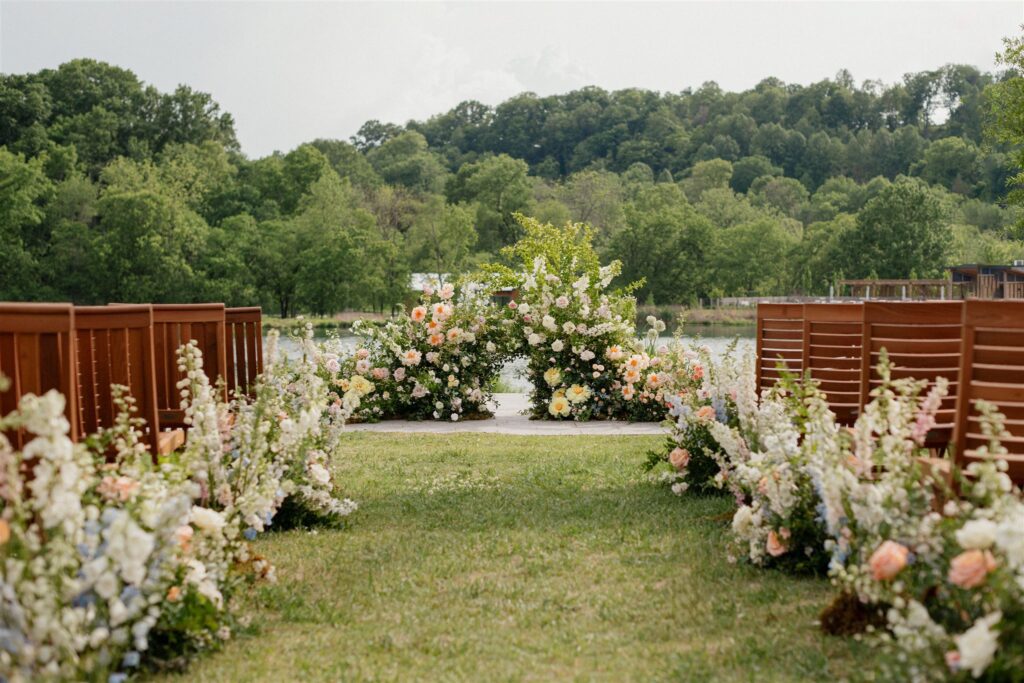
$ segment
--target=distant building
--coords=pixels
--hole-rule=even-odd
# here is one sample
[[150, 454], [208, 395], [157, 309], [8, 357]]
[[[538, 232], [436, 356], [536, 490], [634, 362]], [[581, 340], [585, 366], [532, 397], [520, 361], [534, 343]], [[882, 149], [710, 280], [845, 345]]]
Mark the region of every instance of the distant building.
[[1024, 260], [1016, 260], [1010, 265], [965, 264], [950, 267], [950, 280], [955, 296], [962, 298], [1003, 299], [1024, 299]]

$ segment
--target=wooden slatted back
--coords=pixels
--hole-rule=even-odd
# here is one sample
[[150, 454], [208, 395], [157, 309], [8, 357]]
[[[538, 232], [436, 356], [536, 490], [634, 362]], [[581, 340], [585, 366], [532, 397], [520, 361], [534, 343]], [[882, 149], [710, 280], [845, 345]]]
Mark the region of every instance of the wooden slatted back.
[[203, 354], [203, 369], [212, 384], [223, 378], [225, 385], [223, 397], [227, 400], [227, 346], [225, 307], [222, 303], [203, 304], [153, 304], [153, 324], [157, 402], [161, 427], [184, 427], [184, 412], [180, 407], [180, 392], [176, 383], [185, 376], [178, 369], [178, 348], [190, 341], [196, 341]]
[[804, 372], [819, 383], [821, 390], [826, 394], [830, 407], [835, 414], [838, 422], [845, 425], [852, 425], [860, 411], [860, 396], [863, 332], [863, 304], [804, 304], [802, 360]]
[[226, 354], [227, 386], [229, 392], [251, 393], [255, 378], [263, 372], [262, 327], [262, 315], [260, 307], [226, 308], [226, 320], [228, 345]]
[[979, 415], [974, 402], [981, 399], [996, 405], [1006, 418], [1005, 428], [1012, 436], [1002, 441], [1008, 452], [1009, 475], [1019, 484], [1024, 484], [1024, 301], [995, 301], [967, 300], [963, 305], [962, 351], [960, 370], [961, 382], [956, 411], [955, 438], [957, 463], [962, 467], [977, 459], [976, 452], [979, 447], [987, 444], [978, 421]]
[[779, 378], [778, 364], [782, 362], [788, 371], [798, 375], [802, 372], [803, 304], [770, 304], [762, 303], [757, 306], [756, 359], [756, 384], [759, 390], [772, 387]]
[[[66, 402], [65, 412], [70, 424], [70, 439], [78, 439], [78, 422], [74, 418], [77, 406], [76, 399], [74, 331], [74, 308], [69, 304], [48, 304], [2, 303], [0, 307], [0, 372], [12, 382], [8, 391], [0, 393], [0, 415], [6, 415], [16, 408], [21, 397], [29, 393], [40, 395], [54, 388], [64, 395]], [[20, 431], [6, 434], [16, 449], [24, 445], [27, 435]]]
[[145, 420], [145, 441], [154, 455], [158, 453], [158, 435], [160, 427], [157, 408], [153, 337], [153, 307], [147, 305], [137, 305], [76, 307], [74, 318], [76, 334], [77, 373], [79, 404], [79, 433], [88, 434], [113, 426], [117, 411], [112, 399], [111, 384], [125, 385], [136, 402], [137, 416]]
[[962, 301], [924, 302], [871, 302], [863, 303], [863, 317], [864, 321], [861, 378], [861, 404], [865, 405], [871, 400], [870, 391], [879, 385], [880, 381], [877, 371], [881, 350], [885, 349], [889, 357], [891, 374], [894, 379], [910, 377], [929, 381], [929, 388], [936, 378], [943, 377], [949, 380], [949, 392], [936, 416], [937, 425], [928, 436], [927, 446], [943, 450], [951, 441], [956, 412], [956, 398], [959, 386], [960, 354], [962, 331]]

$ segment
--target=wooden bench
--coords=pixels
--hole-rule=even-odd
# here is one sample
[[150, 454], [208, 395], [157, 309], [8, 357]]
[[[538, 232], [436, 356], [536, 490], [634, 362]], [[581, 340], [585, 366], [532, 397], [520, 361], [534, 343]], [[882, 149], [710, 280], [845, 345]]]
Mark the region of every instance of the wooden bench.
[[[16, 409], [21, 397], [29, 393], [40, 395], [53, 388], [65, 396], [65, 413], [70, 424], [69, 437], [75, 441], [79, 435], [78, 422], [75, 418], [76, 404], [74, 325], [74, 307], [68, 304], [1, 303], [0, 308], [0, 371], [11, 383], [9, 390], [0, 393], [0, 415], [5, 415]], [[18, 450], [24, 446], [26, 435], [19, 430], [7, 435], [14, 447]]]
[[255, 378], [263, 372], [262, 327], [261, 307], [226, 308], [226, 321], [228, 342], [226, 355], [227, 387], [230, 393], [240, 392], [246, 394], [252, 394]]
[[78, 427], [79, 434], [90, 434], [112, 426], [117, 415], [111, 384], [126, 386], [135, 401], [138, 416], [145, 420], [144, 439], [153, 454], [166, 454], [180, 446], [184, 440], [183, 430], [161, 431], [157, 403], [153, 334], [153, 311], [151, 305], [136, 305], [75, 307], [74, 317], [77, 363]]
[[937, 425], [928, 435], [926, 445], [937, 451], [944, 451], [951, 441], [956, 414], [956, 398], [959, 385], [962, 312], [963, 305], [960, 301], [938, 302], [882, 302], [872, 301], [863, 303], [863, 329], [860, 402], [862, 407], [871, 401], [870, 392], [880, 384], [877, 368], [881, 352], [884, 348], [889, 356], [891, 376], [895, 379], [908, 377], [929, 381], [929, 388], [939, 376], [949, 379], [949, 392], [936, 416]]
[[227, 355], [228, 341], [226, 331], [225, 305], [221, 303], [203, 304], [152, 304], [157, 406], [161, 426], [185, 427], [184, 412], [180, 407], [180, 391], [177, 387], [177, 382], [185, 377], [178, 369], [178, 351], [181, 346], [194, 340], [203, 354], [203, 369], [211, 383], [216, 383], [219, 377], [225, 381], [223, 397], [227, 401]]
[[759, 391], [773, 386], [781, 376], [778, 367], [780, 361], [787, 371], [797, 375], [802, 373], [803, 323], [803, 304], [758, 304], [757, 311], [756, 356], [756, 385]]
[[1005, 428], [1010, 434], [1001, 441], [1007, 450], [1008, 473], [1017, 484], [1024, 484], [1024, 301], [992, 301], [970, 300], [963, 303], [962, 330], [962, 349], [960, 367], [960, 390], [958, 395], [954, 433], [956, 465], [963, 467], [978, 459], [977, 450], [988, 443], [982, 432], [975, 402], [981, 400], [994, 404], [1005, 417]]
[[804, 304], [803, 309], [802, 364], [805, 374], [818, 382], [840, 424], [853, 425], [860, 411], [863, 331], [863, 304], [818, 304]]

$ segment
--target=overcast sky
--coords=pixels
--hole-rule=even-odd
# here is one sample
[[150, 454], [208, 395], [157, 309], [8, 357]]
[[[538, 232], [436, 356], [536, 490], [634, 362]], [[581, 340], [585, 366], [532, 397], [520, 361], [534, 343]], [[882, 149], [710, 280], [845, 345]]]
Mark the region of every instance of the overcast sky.
[[55, 2], [0, 0], [0, 72], [23, 73], [56, 66], [75, 57], [92, 57], [131, 69], [142, 79], [166, 92], [181, 82], [210, 93], [233, 116], [243, 150], [254, 158], [319, 137], [349, 138], [368, 118], [400, 123], [440, 113], [468, 98], [492, 104], [525, 90], [547, 95], [592, 84], [611, 89], [635, 86], [673, 92], [714, 79], [726, 90], [747, 89], [768, 75], [799, 83], [815, 82], [847, 67], [858, 82], [868, 79], [899, 80], [903, 74], [956, 62], [991, 69], [1002, 37], [1017, 33], [1024, 20], [1024, 2], [838, 2], [528, 3], [182, 2]]

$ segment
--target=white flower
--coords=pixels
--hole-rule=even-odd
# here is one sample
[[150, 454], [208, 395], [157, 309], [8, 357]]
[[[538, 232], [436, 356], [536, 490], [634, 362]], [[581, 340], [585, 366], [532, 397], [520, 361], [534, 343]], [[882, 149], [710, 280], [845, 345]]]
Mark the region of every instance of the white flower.
[[743, 505], [737, 509], [732, 521], [732, 527], [735, 533], [740, 536], [746, 536], [753, 524], [753, 511], [749, 506]]
[[530, 310], [529, 303], [524, 302], [519, 305], [518, 309], [519, 313], [524, 314], [528, 314]]
[[324, 486], [330, 482], [330, 473], [324, 466], [318, 463], [314, 463], [309, 466], [309, 472], [313, 479]]
[[589, 361], [595, 359], [595, 353], [589, 350], [583, 350], [579, 355], [582, 361]]
[[537, 333], [533, 333], [529, 335], [527, 341], [531, 346], [535, 346], [541, 343], [542, 339]]
[[551, 346], [552, 350], [557, 353], [562, 351], [564, 347], [564, 343], [560, 339], [556, 339]]
[[557, 331], [557, 325], [555, 320], [552, 316], [548, 315], [544, 315], [542, 319], [542, 326], [550, 331]]
[[563, 295], [558, 297], [555, 301], [555, 305], [560, 308], [567, 308], [569, 305], [569, 299]]
[[575, 332], [576, 328], [575, 324], [570, 321], [566, 321], [561, 327], [565, 334], [571, 334]]
[[496, 345], [492, 342], [488, 341], [485, 347], [488, 353], [494, 353], [497, 349]]
[[1002, 616], [1001, 612], [997, 611], [985, 617], [978, 619], [973, 626], [962, 634], [954, 637], [960, 656], [959, 664], [962, 668], [970, 670], [973, 677], [977, 678], [981, 676], [992, 661], [998, 646], [998, 638], [999, 632], [992, 629], [995, 624], [999, 622]]
[[981, 519], [974, 519], [965, 523], [963, 527], [956, 532], [956, 539], [962, 548], [967, 549], [986, 549], [991, 547], [996, 539], [997, 527], [995, 523], [989, 520]]
[[190, 516], [190, 522], [202, 531], [209, 533], [218, 533], [224, 528], [226, 521], [220, 512], [208, 508], [197, 506], [193, 506]]

